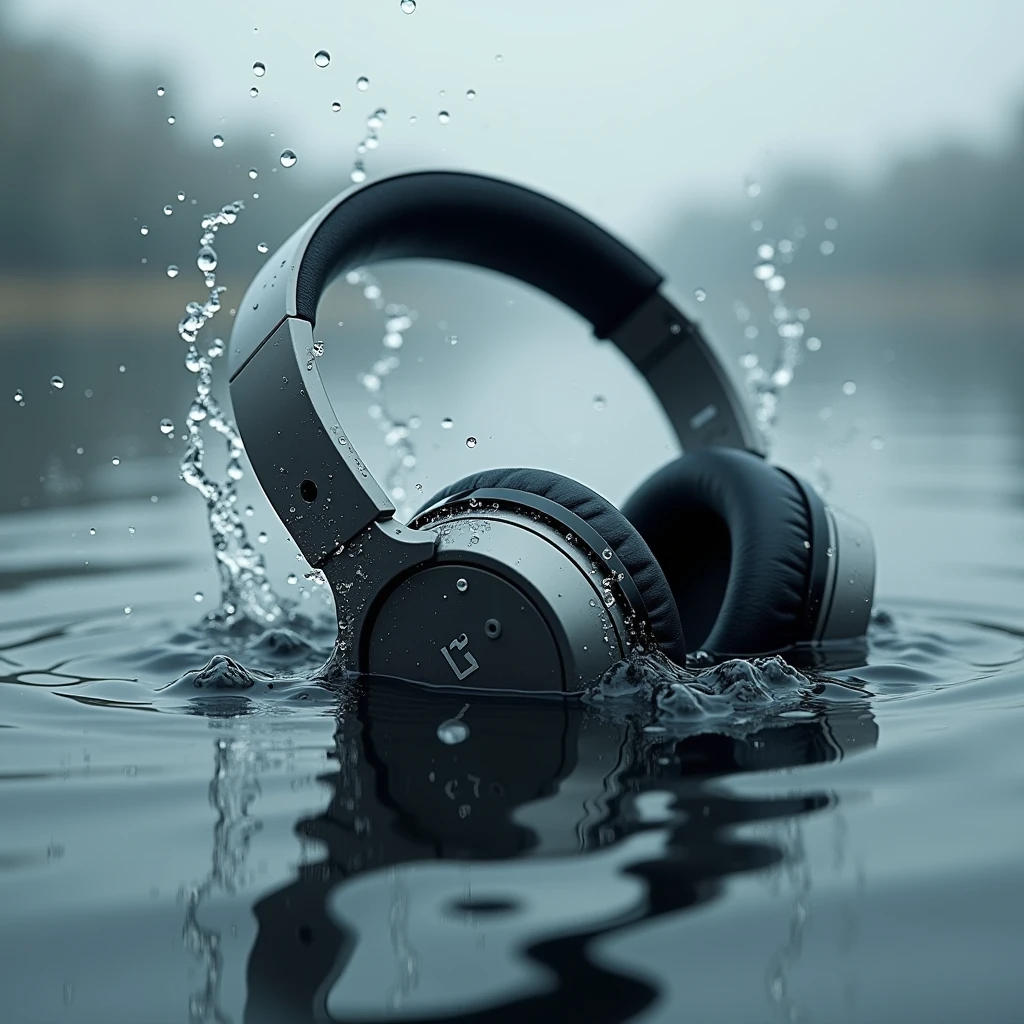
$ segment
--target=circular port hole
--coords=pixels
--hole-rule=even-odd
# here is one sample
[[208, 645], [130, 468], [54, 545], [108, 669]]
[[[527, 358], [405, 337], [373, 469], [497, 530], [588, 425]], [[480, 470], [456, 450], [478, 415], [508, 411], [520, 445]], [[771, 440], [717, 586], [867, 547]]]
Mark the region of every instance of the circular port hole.
[[301, 483], [299, 490], [301, 497], [307, 502], [313, 502], [317, 496], [317, 487], [314, 481], [307, 479]]
[[484, 628], [486, 636], [491, 639], [496, 639], [501, 635], [502, 629], [500, 622], [496, 619], [492, 618], [486, 621]]

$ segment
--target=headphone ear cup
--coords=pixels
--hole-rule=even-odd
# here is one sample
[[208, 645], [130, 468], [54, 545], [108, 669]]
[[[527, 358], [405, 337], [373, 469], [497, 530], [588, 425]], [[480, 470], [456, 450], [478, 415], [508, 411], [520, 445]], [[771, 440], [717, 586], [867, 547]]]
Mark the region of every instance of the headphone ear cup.
[[540, 496], [556, 502], [588, 523], [616, 553], [640, 593], [654, 637], [665, 654], [679, 664], [685, 664], [686, 646], [673, 593], [662, 570], [647, 544], [625, 515], [606, 499], [577, 481], [550, 471], [527, 468], [488, 469], [468, 476], [439, 491], [416, 515], [441, 501], [477, 490], [496, 488], [509, 488]]
[[752, 453], [725, 448], [701, 450], [681, 457], [661, 468], [632, 495], [622, 509], [652, 550], [668, 579], [691, 649], [706, 649], [718, 655], [751, 655], [780, 650], [807, 639], [808, 603], [811, 599], [812, 537], [811, 512], [801, 489], [791, 477]]

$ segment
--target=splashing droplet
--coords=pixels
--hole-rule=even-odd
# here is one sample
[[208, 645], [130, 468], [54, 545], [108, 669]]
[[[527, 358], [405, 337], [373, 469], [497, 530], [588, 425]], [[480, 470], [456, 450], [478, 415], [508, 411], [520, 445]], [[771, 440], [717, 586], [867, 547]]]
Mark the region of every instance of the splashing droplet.
[[213, 136], [212, 143], [215, 148], [222, 148], [225, 143], [224, 137], [218, 134]]
[[176, 265], [168, 265], [166, 272], [168, 277], [174, 279], [177, 275], [178, 277], [179, 269]]
[[258, 77], [263, 77], [266, 72], [266, 67], [264, 63], [258, 61], [253, 64], [253, 73]]
[[280, 162], [283, 167], [288, 168], [294, 166], [297, 161], [297, 155], [291, 149], [285, 149], [280, 156]]
[[360, 76], [356, 81], [356, 86], [359, 91], [367, 91], [370, 83], [368, 78], [364, 76]]
[[478, 442], [476, 438], [472, 436], [466, 438], [466, 446], [471, 449], [476, 447]]
[[170, 436], [174, 431], [174, 424], [169, 418], [165, 418], [160, 421], [159, 428], [161, 433]]
[[317, 67], [321, 68], [325, 68], [329, 66], [331, 59], [329, 52], [321, 49], [314, 56], [314, 62]]
[[450, 121], [450, 115], [448, 111], [443, 110], [438, 113], [438, 119], [441, 124], [448, 124]]

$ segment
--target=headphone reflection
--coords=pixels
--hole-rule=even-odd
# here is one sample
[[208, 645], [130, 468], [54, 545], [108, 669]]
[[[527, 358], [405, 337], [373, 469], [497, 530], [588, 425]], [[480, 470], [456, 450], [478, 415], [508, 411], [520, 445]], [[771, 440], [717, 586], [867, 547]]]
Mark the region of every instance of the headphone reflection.
[[[877, 744], [878, 728], [864, 700], [819, 708], [799, 718], [774, 718], [749, 733], [705, 732], [687, 735], [649, 733], [633, 716], [596, 710], [577, 702], [441, 692], [379, 678], [367, 683], [347, 714], [338, 717], [332, 771], [320, 779], [332, 788], [326, 812], [298, 822], [298, 834], [321, 845], [321, 858], [301, 866], [292, 882], [255, 903], [258, 933], [247, 968], [246, 1024], [312, 1020], [351, 1021], [387, 1017], [382, 993], [378, 1013], [346, 1014], [344, 996], [330, 996], [359, 965], [359, 944], [367, 938], [347, 922], [343, 906], [346, 890], [382, 869], [415, 864], [469, 862], [484, 875], [489, 862], [509, 862], [508, 870], [545, 857], [541, 872], [578, 871], [581, 856], [619, 856], [608, 878], [629, 876], [644, 892], [629, 914], [572, 914], [516, 947], [558, 981], [485, 1007], [451, 1011], [460, 994], [452, 992], [445, 1014], [402, 1012], [402, 1020], [520, 1021], [537, 1014], [544, 1019], [625, 1020], [655, 1000], [658, 990], [648, 981], [621, 973], [588, 957], [588, 943], [621, 927], [716, 899], [727, 876], [769, 867], [785, 857], [780, 844], [739, 837], [734, 826], [750, 822], [791, 820], [835, 803], [827, 792], [782, 798], [742, 797], [708, 784], [727, 775], [832, 761]], [[468, 896], [450, 903], [444, 915], [487, 921], [518, 912], [514, 902]], [[445, 744], [436, 727], [455, 719], [469, 730], [460, 743]], [[646, 832], [658, 843], [621, 853]], [[385, 922], [389, 912], [385, 901], [375, 916]]]

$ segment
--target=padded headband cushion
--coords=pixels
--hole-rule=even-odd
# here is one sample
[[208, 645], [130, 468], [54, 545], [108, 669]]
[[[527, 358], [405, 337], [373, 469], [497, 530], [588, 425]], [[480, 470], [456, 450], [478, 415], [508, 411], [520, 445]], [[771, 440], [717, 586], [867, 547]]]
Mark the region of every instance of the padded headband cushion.
[[296, 315], [313, 322], [320, 296], [336, 275], [365, 264], [396, 259], [442, 259], [483, 267], [517, 278], [550, 294], [590, 321], [598, 337], [606, 338], [661, 284], [661, 276], [632, 250], [584, 216], [551, 199], [505, 181], [469, 174], [449, 172], [421, 172], [384, 179], [348, 195], [326, 218], [310, 239], [296, 282]]
[[808, 637], [801, 635], [808, 596], [812, 554], [810, 517], [803, 494], [791, 478], [751, 453], [714, 447], [684, 456], [662, 467], [633, 494], [622, 509], [650, 547], [668, 578], [691, 649], [705, 649], [719, 655], [745, 655], [780, 650]]
[[441, 490], [423, 509], [452, 496], [482, 489], [509, 488], [523, 491], [552, 500], [575, 514], [592, 526], [616, 553], [639, 591], [655, 638], [666, 655], [681, 665], [685, 663], [685, 642], [675, 602], [667, 580], [648, 546], [622, 513], [603, 497], [576, 481], [551, 471], [525, 468], [489, 469], [468, 476]]

